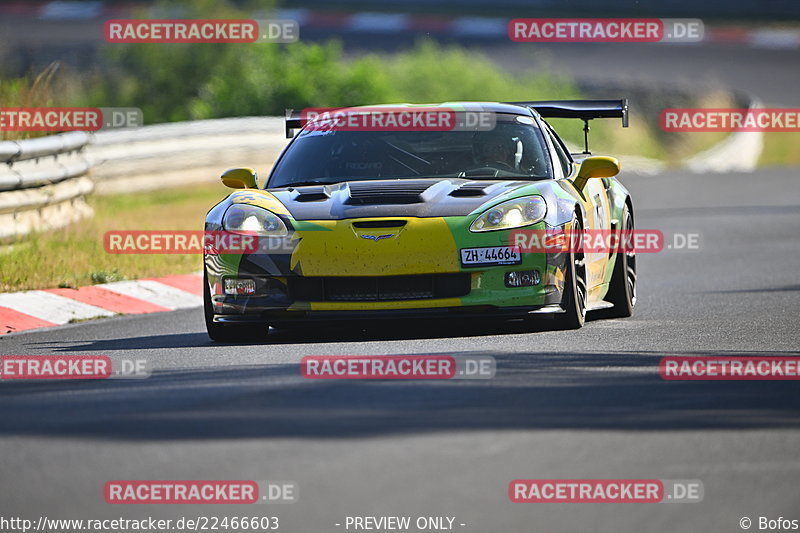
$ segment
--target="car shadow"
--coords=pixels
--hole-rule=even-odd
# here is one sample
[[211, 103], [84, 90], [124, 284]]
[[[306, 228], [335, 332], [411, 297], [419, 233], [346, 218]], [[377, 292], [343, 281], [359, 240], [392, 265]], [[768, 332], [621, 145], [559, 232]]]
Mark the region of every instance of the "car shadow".
[[[271, 329], [269, 334], [264, 340], [251, 340], [245, 339], [235, 342], [212, 342], [205, 332], [181, 333], [100, 339], [88, 341], [70, 341], [67, 337], [54, 341], [30, 341], [24, 345], [34, 349], [46, 349], [53, 352], [102, 352], [196, 347], [266, 345], [411, 340], [459, 338], [466, 336], [484, 336], [512, 334], [539, 333], [561, 331], [555, 321], [545, 316], [534, 323], [527, 323], [520, 320], [484, 320], [474, 319], [450, 320], [446, 319], [428, 320], [382, 320], [333, 324], [314, 324], [293, 328]], [[590, 321], [600, 317], [592, 313], [586, 320]]]
[[[4, 381], [0, 386], [0, 400], [5, 410], [0, 422], [0, 436], [32, 435], [108, 439], [155, 440], [269, 438], [350, 438], [463, 431], [543, 430], [625, 430], [648, 431], [713, 429], [796, 428], [800, 425], [800, 398], [797, 381], [662, 381], [656, 370], [660, 354], [641, 352], [609, 353], [546, 352], [542, 353], [462, 352], [448, 355], [492, 355], [498, 364], [495, 378], [483, 380], [316, 380], [301, 378], [298, 364], [259, 365], [159, 371], [147, 379], [31, 382]], [[705, 352], [715, 356], [756, 355], [739, 352]], [[787, 355], [782, 353], [761, 353], [757, 355]]]

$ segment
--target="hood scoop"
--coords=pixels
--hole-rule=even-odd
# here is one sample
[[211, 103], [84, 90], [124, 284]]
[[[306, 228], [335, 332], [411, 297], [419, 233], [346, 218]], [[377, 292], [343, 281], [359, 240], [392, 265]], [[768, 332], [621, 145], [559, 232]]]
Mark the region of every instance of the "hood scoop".
[[409, 180], [357, 182], [348, 183], [349, 198], [345, 202], [350, 205], [402, 204], [414, 204], [423, 202], [421, 195], [432, 186], [432, 182], [424, 182]]

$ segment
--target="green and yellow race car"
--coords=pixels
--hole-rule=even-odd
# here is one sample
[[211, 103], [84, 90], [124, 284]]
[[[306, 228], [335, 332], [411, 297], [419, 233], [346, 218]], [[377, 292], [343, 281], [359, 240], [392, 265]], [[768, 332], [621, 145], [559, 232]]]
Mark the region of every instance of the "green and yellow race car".
[[573, 156], [545, 118], [576, 118], [584, 121], [586, 132], [591, 119], [617, 117], [627, 126], [627, 100], [576, 100], [502, 103], [455, 102], [424, 106], [410, 105], [358, 107], [312, 114], [287, 112], [286, 131], [290, 140], [262, 187], [253, 169], [233, 168], [222, 174], [222, 182], [236, 190], [207, 213], [205, 231], [257, 236], [258, 246], [243, 251], [205, 250], [205, 318], [209, 337], [222, 342], [265, 335], [269, 327], [309, 322], [409, 317], [476, 317], [537, 319], [547, 315], [565, 329], [582, 327], [587, 311], [604, 309], [607, 316], [630, 317], [636, 300], [635, 251], [621, 248], [602, 253], [585, 251], [579, 246], [550, 250], [521, 248], [514, 236], [522, 230], [634, 230], [633, 203], [629, 193], [616, 177], [620, 166], [615, 158], [591, 156], [588, 151]]

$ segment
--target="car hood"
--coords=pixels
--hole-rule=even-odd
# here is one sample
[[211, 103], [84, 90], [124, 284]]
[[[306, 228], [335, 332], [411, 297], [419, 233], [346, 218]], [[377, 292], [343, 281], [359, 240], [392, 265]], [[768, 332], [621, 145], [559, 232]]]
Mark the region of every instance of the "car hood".
[[328, 185], [317, 185], [277, 188], [268, 190], [288, 211], [294, 220], [337, 220], [355, 218], [404, 216], [409, 217], [442, 217], [467, 215], [477, 210], [487, 203], [508, 195], [518, 189], [537, 183], [533, 181], [507, 180], [479, 180], [448, 178], [444, 179], [406, 179], [351, 181]]

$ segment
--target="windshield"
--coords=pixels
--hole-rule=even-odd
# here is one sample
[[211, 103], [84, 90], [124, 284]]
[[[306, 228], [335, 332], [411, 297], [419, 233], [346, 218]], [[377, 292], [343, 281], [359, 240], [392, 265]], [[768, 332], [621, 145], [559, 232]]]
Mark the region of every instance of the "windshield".
[[306, 128], [298, 134], [274, 169], [267, 186], [273, 188], [295, 185], [321, 183], [334, 183], [348, 180], [463, 177], [473, 179], [541, 179], [553, 177], [542, 133], [531, 117], [497, 113], [493, 129], [484, 131], [452, 130], [448, 131], [355, 131], [319, 128]]

